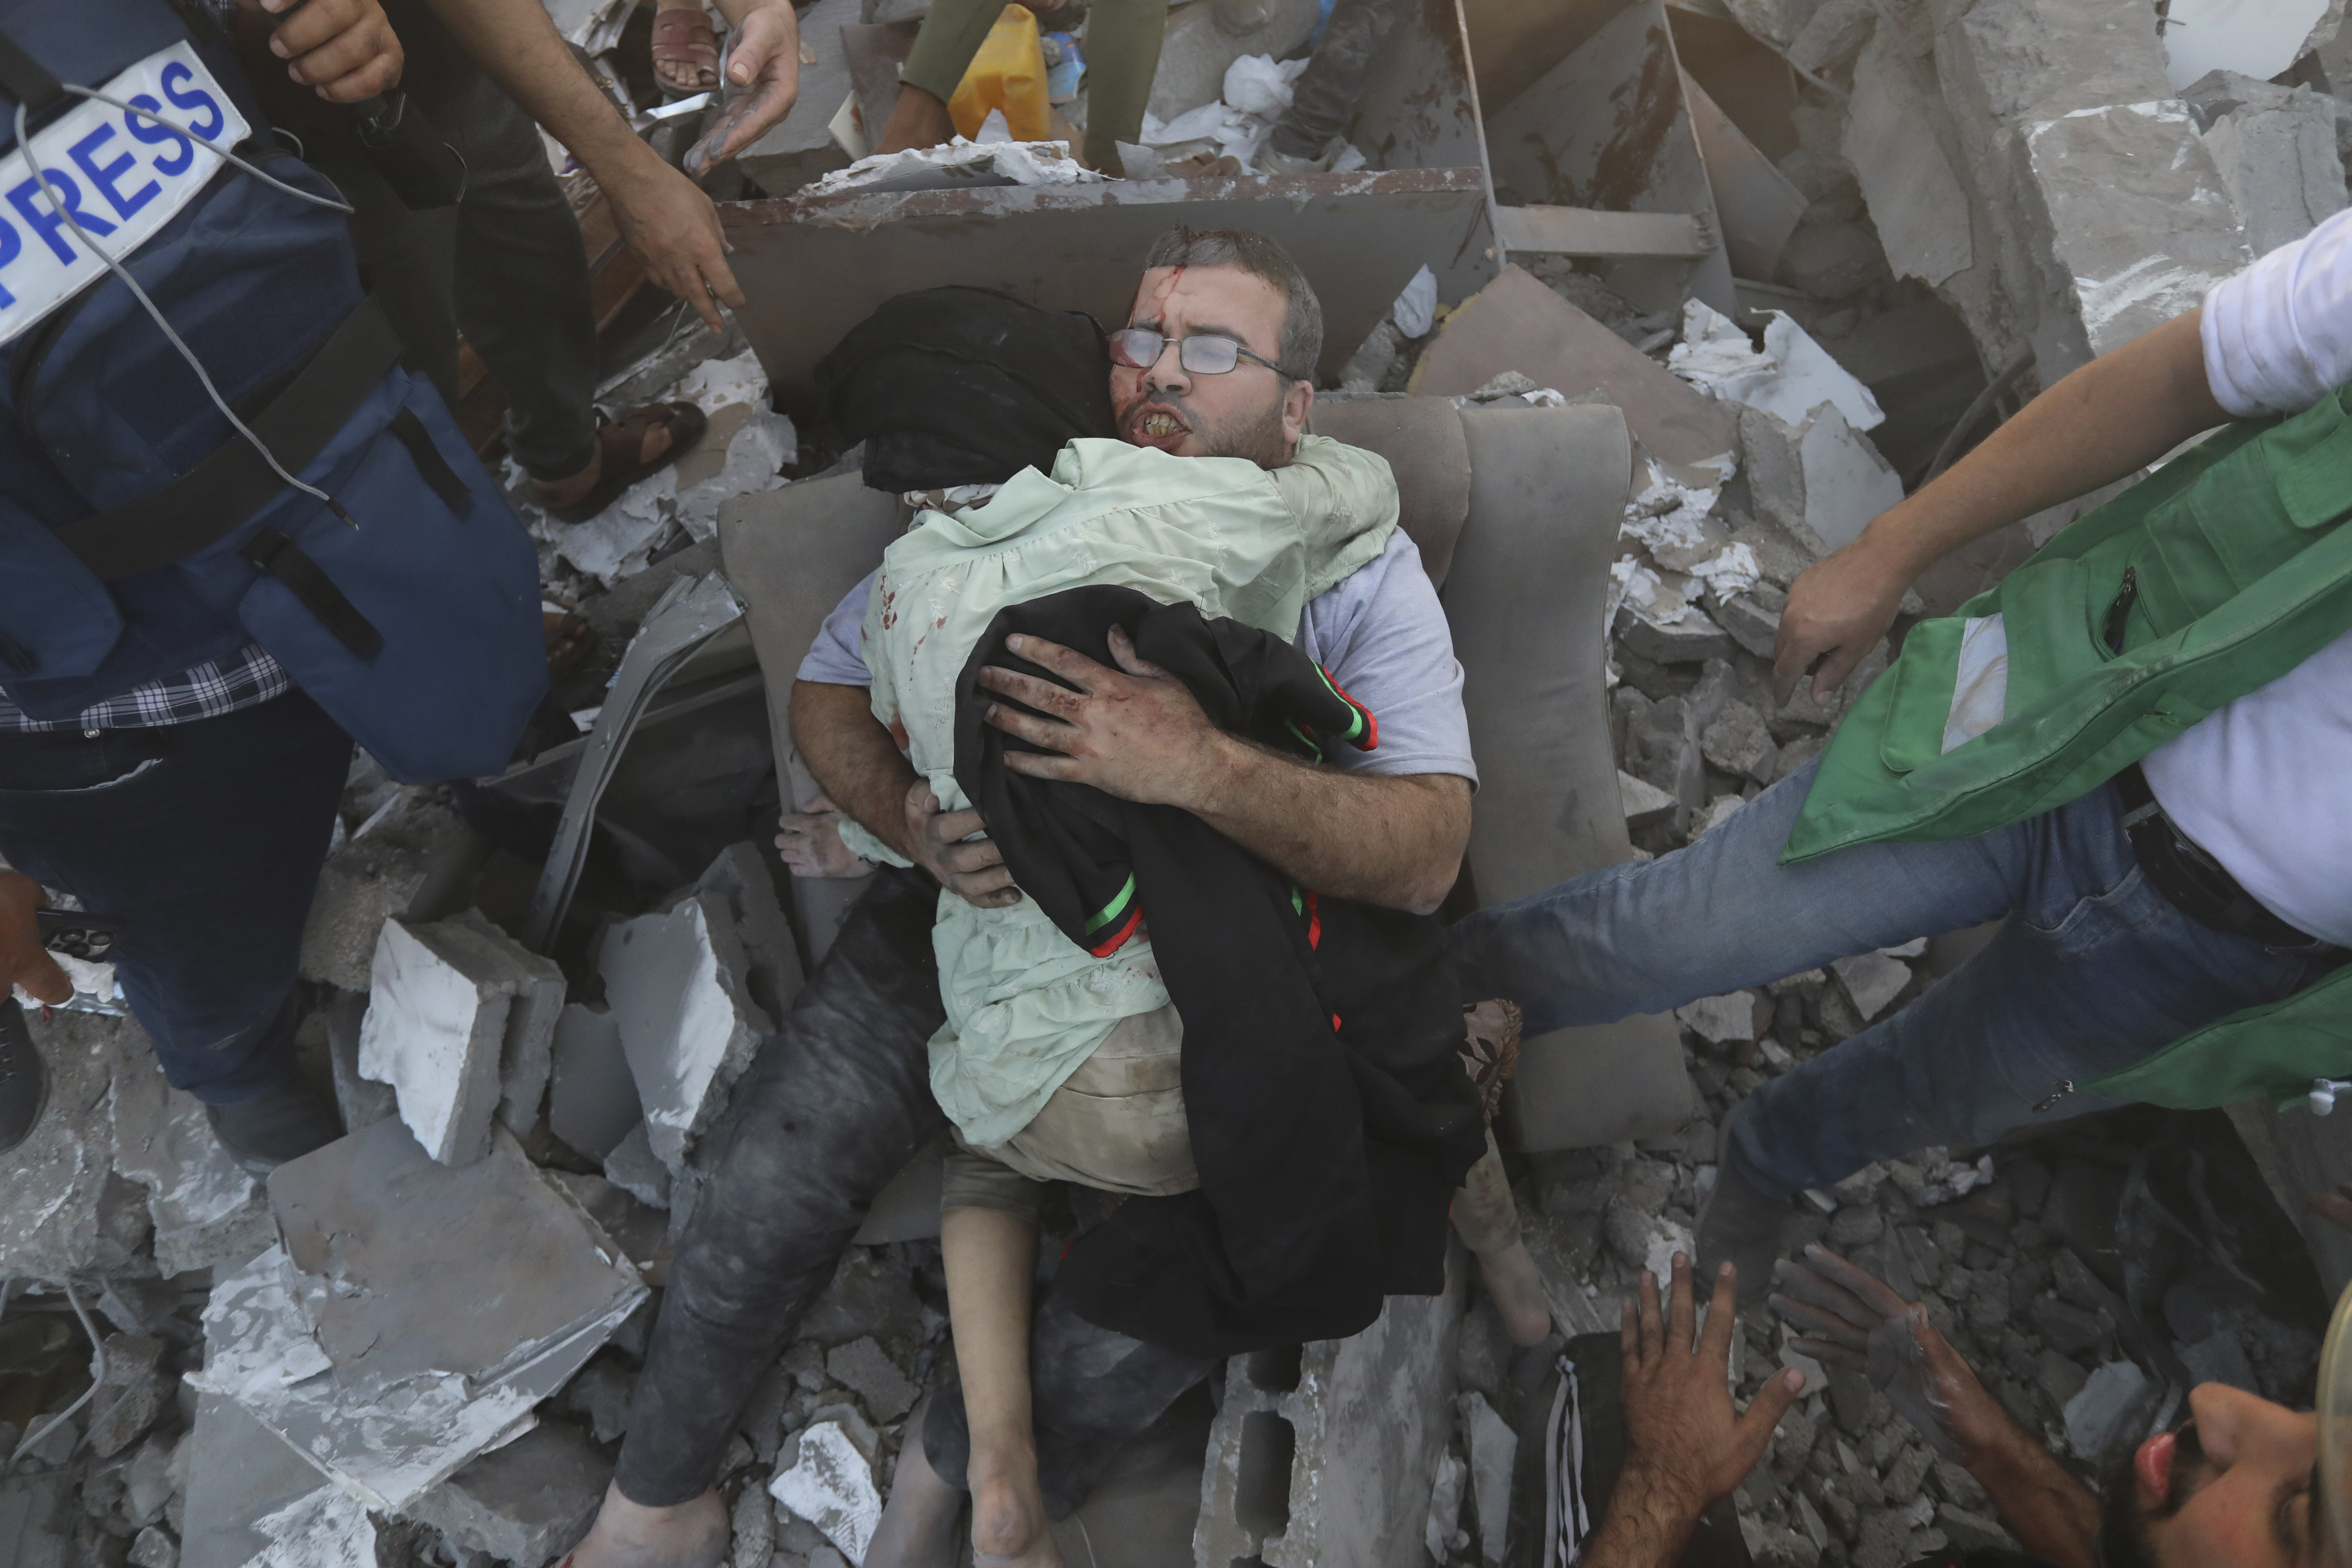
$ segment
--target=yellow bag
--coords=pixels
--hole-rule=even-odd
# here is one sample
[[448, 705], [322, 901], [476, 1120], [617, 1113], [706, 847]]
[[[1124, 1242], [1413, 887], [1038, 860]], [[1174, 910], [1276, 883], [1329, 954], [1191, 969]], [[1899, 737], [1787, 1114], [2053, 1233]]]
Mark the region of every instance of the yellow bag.
[[1047, 78], [1035, 17], [1025, 6], [1008, 4], [992, 28], [949, 103], [950, 112], [958, 133], [975, 139], [990, 110], [1001, 109], [1014, 141], [1035, 142], [1049, 139], [1049, 101]]

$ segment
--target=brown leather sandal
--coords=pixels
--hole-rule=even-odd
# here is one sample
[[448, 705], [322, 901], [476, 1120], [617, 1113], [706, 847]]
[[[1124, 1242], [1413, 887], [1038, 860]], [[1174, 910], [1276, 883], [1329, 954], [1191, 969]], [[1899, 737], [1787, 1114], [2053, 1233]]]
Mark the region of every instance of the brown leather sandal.
[[[718, 86], [719, 58], [714, 28], [699, 3], [657, 10], [653, 23], [650, 51], [656, 82], [667, 91], [681, 95]], [[689, 86], [665, 79], [659, 67], [683, 67], [696, 78]]]
[[[692, 448], [707, 430], [707, 417], [698, 406], [686, 401], [642, 405], [599, 427], [598, 439], [604, 465], [597, 481], [583, 500], [564, 508], [547, 508], [549, 514], [568, 524], [586, 521], [609, 506], [627, 488], [674, 461]], [[652, 458], [638, 459], [646, 433], [656, 427], [668, 429], [670, 443]]]

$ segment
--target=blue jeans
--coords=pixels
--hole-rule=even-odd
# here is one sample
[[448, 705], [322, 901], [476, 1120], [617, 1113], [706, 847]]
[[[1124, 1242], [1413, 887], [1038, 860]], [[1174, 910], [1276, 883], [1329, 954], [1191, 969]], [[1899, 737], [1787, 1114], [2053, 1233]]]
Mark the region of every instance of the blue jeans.
[[1982, 1146], [2014, 1126], [2108, 1109], [2120, 1101], [2061, 1087], [2121, 1068], [2224, 1015], [2289, 995], [2324, 971], [2325, 953], [2275, 950], [2197, 924], [2147, 884], [2118, 826], [2120, 809], [2109, 785], [2042, 816], [1971, 838], [1858, 846], [1791, 867], [1777, 860], [1814, 776], [1811, 766], [1773, 787], [1690, 847], [1650, 862], [1630, 861], [1465, 918], [1452, 931], [1465, 997], [1510, 996], [1525, 1008], [1528, 1033], [1661, 1011], [1917, 938], [2000, 920], [1996, 939], [1899, 1012], [1757, 1089], [1747, 1100], [1731, 1139], [1744, 1174], [1768, 1196], [1833, 1183], [1871, 1163], [1927, 1145]]
[[0, 733], [0, 855], [15, 869], [76, 896], [89, 910], [123, 922], [116, 969], [129, 1008], [149, 1036], [169, 1082], [210, 1103], [232, 1103], [293, 1080], [299, 943], [352, 752], [350, 737], [299, 690], [226, 715], [150, 729]]

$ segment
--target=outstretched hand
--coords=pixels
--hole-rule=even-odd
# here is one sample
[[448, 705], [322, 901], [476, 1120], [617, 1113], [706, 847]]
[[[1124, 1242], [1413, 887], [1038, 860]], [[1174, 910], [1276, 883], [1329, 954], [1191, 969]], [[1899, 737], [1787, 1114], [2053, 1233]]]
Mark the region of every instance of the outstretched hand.
[[1815, 700], [1825, 700], [1887, 633], [1900, 608], [1911, 575], [1865, 536], [1832, 553], [1801, 574], [1790, 586], [1776, 639], [1773, 684], [1777, 700], [1787, 704], [1801, 681], [1811, 678]]
[[1655, 1276], [1643, 1273], [1638, 1304], [1625, 1304], [1622, 1333], [1627, 1449], [1626, 1467], [1686, 1504], [1693, 1517], [1709, 1502], [1732, 1493], [1764, 1453], [1774, 1428], [1802, 1391], [1802, 1373], [1787, 1370], [1769, 1379], [1744, 1414], [1734, 1412], [1727, 1387], [1729, 1346], [1736, 1319], [1736, 1269], [1727, 1264], [1719, 1270], [1703, 1331], [1696, 1330], [1696, 1289], [1685, 1255], [1675, 1254], [1666, 1308], [1662, 1318]]
[[994, 666], [982, 668], [979, 684], [1035, 711], [1026, 714], [1003, 702], [989, 706], [986, 722], [1044, 749], [1038, 752], [1006, 751], [1005, 767], [1028, 776], [1087, 784], [1128, 801], [1187, 806], [1202, 798], [1226, 737], [1213, 725], [1188, 687], [1159, 667], [1138, 657], [1124, 628], [1112, 627], [1108, 645], [1118, 668], [1111, 668], [1063, 646], [1030, 635], [1007, 637], [1006, 650], [1053, 673], [1067, 685]]
[[734, 94], [709, 132], [684, 155], [685, 174], [698, 180], [712, 168], [739, 153], [784, 118], [796, 102], [801, 59], [797, 16], [791, 4], [780, 3], [753, 8], [732, 31], [722, 89]]
[[0, 869], [0, 998], [5, 998], [12, 988], [20, 988], [40, 1002], [55, 1005], [72, 1000], [75, 987], [55, 958], [45, 948], [37, 912], [47, 901], [40, 885], [31, 878], [12, 870]]

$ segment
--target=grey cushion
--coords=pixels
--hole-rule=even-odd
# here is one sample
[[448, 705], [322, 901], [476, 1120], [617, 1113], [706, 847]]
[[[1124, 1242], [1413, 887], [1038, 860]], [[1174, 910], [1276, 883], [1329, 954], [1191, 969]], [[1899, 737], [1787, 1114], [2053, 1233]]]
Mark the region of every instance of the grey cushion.
[[1310, 422], [1313, 432], [1378, 453], [1389, 461], [1400, 487], [1401, 525], [1418, 548], [1425, 569], [1434, 584], [1444, 584], [1468, 509], [1471, 490], [1470, 461], [1461, 418], [1447, 399], [1407, 398], [1316, 405]]

